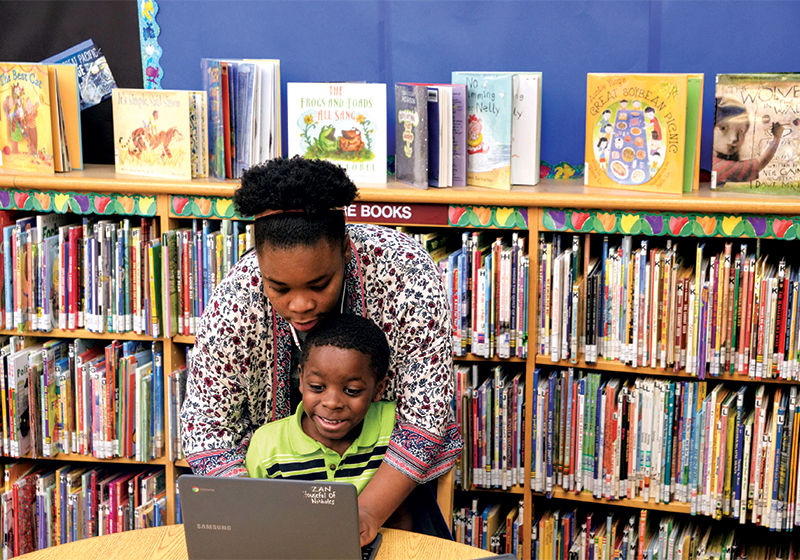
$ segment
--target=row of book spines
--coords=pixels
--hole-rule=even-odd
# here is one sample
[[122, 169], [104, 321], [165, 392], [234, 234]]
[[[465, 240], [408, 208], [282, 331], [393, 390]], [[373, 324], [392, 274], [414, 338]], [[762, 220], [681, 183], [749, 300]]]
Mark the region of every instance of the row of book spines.
[[524, 524], [524, 510], [522, 500], [517, 504], [507, 506], [500, 503], [493, 503], [485, 504], [480, 500], [476, 498], [468, 505], [454, 509], [453, 516], [453, 537], [455, 541], [489, 551], [496, 554], [513, 554], [518, 558], [522, 558], [525, 534], [523, 530]]
[[675, 247], [669, 241], [666, 249], [647, 249], [647, 242], [633, 252], [630, 236], [625, 236], [620, 247], [608, 247], [604, 237], [603, 257], [592, 260], [584, 276], [581, 258], [575, 258], [575, 246], [582, 245], [575, 235], [572, 249], [559, 250], [558, 236], [553, 243], [540, 239], [540, 295], [538, 326], [539, 338], [538, 353], [549, 355], [554, 362], [566, 359], [576, 363], [581, 354], [587, 363], [594, 363], [600, 357], [634, 365], [694, 373], [702, 378], [727, 373], [759, 378], [800, 379], [800, 301], [798, 275], [782, 261], [776, 266], [768, 266], [767, 259], [748, 254], [746, 244], [734, 258], [730, 242], [723, 252], [704, 259], [702, 244], [697, 247], [697, 267], [684, 267]]
[[3, 243], [5, 274], [3, 299], [5, 328], [27, 331], [73, 330], [84, 327], [93, 332], [133, 332], [153, 335], [193, 334], [196, 323], [216, 286], [238, 260], [252, 245], [252, 224], [241, 225], [239, 221], [221, 220], [219, 230], [211, 230], [211, 220], [195, 221], [194, 227], [169, 231], [150, 240], [154, 225], [144, 218], [141, 227], [130, 227], [130, 220], [90, 222], [87, 218], [83, 224], [60, 226], [58, 236], [47, 237], [43, 243], [26, 245], [24, 250], [16, 251], [15, 226], [10, 226]]
[[534, 517], [531, 535], [532, 559], [619, 560], [643, 560], [649, 558], [678, 558], [682, 560], [706, 559], [710, 558], [741, 559], [746, 557], [763, 558], [794, 558], [797, 551], [797, 544], [789, 539], [775, 539], [768, 543], [756, 543], [750, 534], [746, 537], [739, 532], [675, 518], [670, 515], [657, 516], [644, 510], [637, 514], [603, 514], [575, 509], [548, 509]]
[[[164, 523], [165, 518], [165, 472], [162, 467], [135, 471], [102, 467], [89, 468], [79, 465], [66, 464], [58, 467], [43, 466], [31, 461], [19, 461], [6, 464], [4, 471], [4, 485], [0, 501], [2, 505], [3, 557], [12, 557], [49, 546], [70, 542], [82, 538]], [[149, 512], [149, 516], [139, 514]]]
[[490, 242], [484, 232], [462, 232], [460, 247], [453, 248], [445, 232], [433, 234], [419, 234], [415, 236], [439, 265], [449, 298], [453, 321], [453, 347], [455, 356], [465, 356], [469, 353], [485, 357], [527, 357], [528, 332], [529, 260], [525, 247], [525, 238], [514, 232], [509, 240], [499, 237]]
[[463, 488], [476, 487], [505, 489], [524, 485], [525, 444], [525, 382], [521, 374], [503, 373], [501, 366], [496, 367], [491, 375], [479, 384], [476, 365], [471, 368], [457, 367], [455, 372], [456, 386], [453, 403], [457, 422], [461, 427], [464, 446], [456, 465], [456, 484]]
[[734, 391], [719, 385], [706, 395], [705, 382], [663, 382], [645, 379], [621, 385], [617, 379], [601, 380], [599, 373], [574, 378], [570, 372], [555, 373], [539, 381], [533, 414], [533, 454], [531, 489], [550, 493], [556, 484], [569, 491], [589, 490], [596, 497], [609, 499], [643, 497], [645, 501], [691, 503], [691, 512], [716, 517], [727, 515], [777, 529], [790, 529], [797, 523], [798, 481], [800, 434], [800, 412], [796, 388], [775, 390], [770, 411], [764, 385], [755, 390], [755, 401], [746, 400], [747, 386]]
[[[80, 339], [70, 342], [62, 339], [50, 341], [44, 344], [13, 349], [10, 345], [3, 347], [2, 376], [3, 447], [6, 455], [19, 458], [30, 451], [36, 456], [54, 456], [60, 452], [90, 455], [98, 458], [129, 457], [144, 461], [162, 456], [164, 452], [163, 385], [163, 352], [160, 341], [151, 344], [113, 342], [104, 348], [91, 345]], [[21, 423], [25, 405], [30, 411], [30, 434], [23, 433]]]

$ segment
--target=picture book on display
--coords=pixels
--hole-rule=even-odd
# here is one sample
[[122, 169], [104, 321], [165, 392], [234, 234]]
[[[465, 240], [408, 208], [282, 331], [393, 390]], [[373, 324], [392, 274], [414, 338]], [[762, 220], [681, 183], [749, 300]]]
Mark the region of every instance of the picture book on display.
[[87, 39], [74, 47], [52, 56], [42, 61], [43, 64], [68, 64], [76, 66], [79, 83], [80, 99], [80, 110], [99, 104], [102, 101], [110, 98], [112, 89], [116, 87], [116, 83], [105, 58], [99, 46], [94, 43], [92, 39]]
[[619, 74], [589, 73], [587, 83], [586, 148], [586, 165], [584, 179], [586, 186], [666, 193], [691, 192], [699, 187], [699, 145], [701, 117], [703, 74]]
[[453, 84], [467, 84], [467, 149], [468, 155], [467, 184], [505, 190], [509, 190], [512, 184], [535, 185], [539, 179], [541, 85], [541, 72], [452, 72]]
[[0, 63], [0, 102], [2, 109], [0, 128], [0, 169], [45, 174], [82, 168], [82, 160], [76, 67], [72, 65], [53, 65], [18, 63]]
[[395, 85], [396, 108], [396, 150], [395, 167], [397, 180], [422, 188], [431, 187], [466, 186], [466, 86], [462, 84], [421, 84], [399, 83]]
[[306, 158], [326, 159], [344, 167], [353, 181], [359, 183], [385, 183], [387, 179], [387, 146], [386, 85], [361, 83], [287, 83], [288, 156], [300, 155]]
[[206, 93], [175, 90], [117, 89], [113, 90], [112, 98], [116, 172], [159, 177], [189, 179], [208, 175], [207, 143], [208, 139], [206, 112]]
[[711, 187], [734, 192], [755, 192], [767, 194], [800, 194], [800, 73], [775, 73], [771, 74], [718, 74], [716, 78], [714, 131]]

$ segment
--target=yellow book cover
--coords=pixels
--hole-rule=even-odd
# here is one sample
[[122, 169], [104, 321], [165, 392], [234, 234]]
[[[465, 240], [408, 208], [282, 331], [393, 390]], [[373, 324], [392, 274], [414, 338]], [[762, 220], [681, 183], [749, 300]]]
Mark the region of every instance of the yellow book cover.
[[192, 175], [190, 136], [190, 91], [166, 90], [118, 89], [112, 91], [113, 124], [115, 143], [115, 168], [117, 173], [123, 173], [158, 177], [191, 179]]
[[[83, 170], [83, 159], [81, 138], [80, 101], [77, 68], [74, 64], [52, 64], [47, 66], [50, 89], [50, 100], [60, 99], [60, 103], [53, 103], [51, 114], [51, 127], [53, 131], [54, 160], [56, 171]], [[59, 160], [57, 156], [61, 140], [58, 134], [59, 119], [57, 117], [60, 112], [64, 124], [63, 139], [68, 157], [69, 169], [59, 169]]]
[[589, 73], [587, 81], [587, 102], [585, 146], [585, 186], [678, 194], [683, 192], [688, 96], [688, 74], [611, 74]]
[[2, 106], [0, 129], [0, 170], [7, 170], [48, 174], [54, 174], [52, 131], [51, 126], [51, 105], [48, 72], [46, 66], [34, 64], [0, 63], [0, 102]]

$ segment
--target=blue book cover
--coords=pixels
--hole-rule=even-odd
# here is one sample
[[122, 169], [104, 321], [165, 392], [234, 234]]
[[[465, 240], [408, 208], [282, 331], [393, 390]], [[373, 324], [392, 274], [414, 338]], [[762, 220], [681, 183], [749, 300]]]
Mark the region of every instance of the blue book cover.
[[163, 342], [155, 340], [152, 344], [152, 351], [154, 368], [153, 371], [153, 403], [151, 415], [152, 420], [152, 430], [153, 434], [150, 459], [157, 458], [163, 456], [164, 452], [165, 434], [164, 427], [165, 423], [164, 404], [164, 374], [163, 363], [164, 357], [163, 346]]
[[88, 39], [40, 62], [44, 64], [71, 64], [76, 65], [79, 85], [81, 110], [91, 107], [111, 97], [111, 92], [116, 86], [112, 72], [99, 46], [94, 43], [92, 39]]
[[531, 413], [532, 417], [530, 438], [531, 454], [531, 486], [532, 488], [536, 473], [535, 469], [537, 458], [536, 452], [537, 448], [535, 440], [539, 418], [537, 391], [539, 383], [540, 368], [536, 367], [533, 372], [533, 396], [531, 405]]
[[513, 76], [509, 74], [484, 72], [452, 72], [452, 80], [453, 84], [465, 84], [467, 88], [467, 154], [467, 184], [507, 190], [511, 188], [511, 137], [513, 93], [512, 86]]
[[221, 66], [220, 60], [202, 58], [201, 64], [203, 87], [207, 94], [208, 112], [208, 134], [209, 170], [213, 178], [225, 179], [224, 160], [224, 144], [222, 115]]
[[[439, 103], [439, 89], [436, 87], [427, 87], [427, 108], [428, 130], [428, 185], [436, 187], [440, 186], [440, 137], [441, 131], [440, 126]], [[446, 183], [441, 186], [448, 186]]]
[[458, 275], [457, 282], [457, 295], [458, 307], [454, 310], [453, 317], [458, 326], [460, 345], [454, 348], [455, 354], [459, 356], [465, 356], [469, 336], [468, 327], [468, 317], [467, 312], [470, 307], [470, 302], [467, 292], [467, 288], [469, 281], [469, 251], [467, 246], [467, 250], [460, 249], [457, 260]]
[[255, 79], [256, 68], [254, 64], [245, 62], [228, 63], [235, 66], [237, 83], [236, 110], [236, 177], [241, 177], [242, 173], [253, 163], [251, 159], [252, 147], [252, 136], [254, 127]]

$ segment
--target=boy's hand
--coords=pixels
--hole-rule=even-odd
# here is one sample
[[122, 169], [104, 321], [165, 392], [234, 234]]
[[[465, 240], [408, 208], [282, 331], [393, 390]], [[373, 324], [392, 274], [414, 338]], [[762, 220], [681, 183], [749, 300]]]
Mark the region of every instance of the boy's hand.
[[784, 128], [783, 124], [777, 122], [773, 122], [772, 128], [771, 132], [772, 130], [773, 137], [779, 141], [783, 134]]
[[376, 537], [380, 524], [376, 518], [365, 508], [363, 506], [359, 508], [359, 520], [360, 540], [360, 544], [362, 547], [372, 542]]

